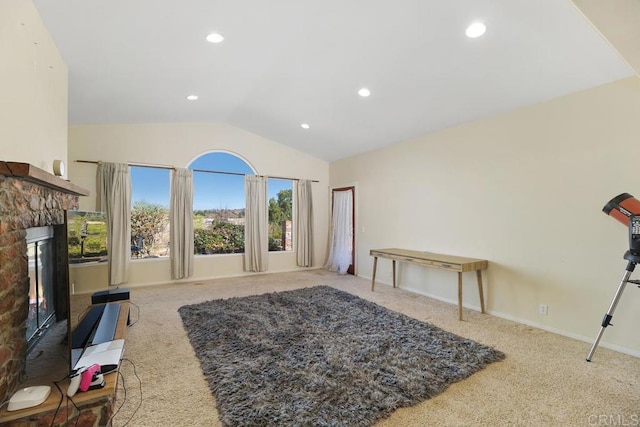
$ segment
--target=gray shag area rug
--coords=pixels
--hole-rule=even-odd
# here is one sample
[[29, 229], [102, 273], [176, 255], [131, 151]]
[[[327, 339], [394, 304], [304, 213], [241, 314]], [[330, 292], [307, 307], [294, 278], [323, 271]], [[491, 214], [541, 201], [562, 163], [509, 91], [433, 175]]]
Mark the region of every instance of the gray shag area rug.
[[290, 291], [212, 301], [181, 307], [179, 313], [216, 401], [222, 424], [230, 426], [304, 425], [325, 426], [369, 426], [399, 408], [413, 405], [441, 393], [450, 385], [505, 357], [501, 352], [419, 321], [331, 287], [321, 286]]

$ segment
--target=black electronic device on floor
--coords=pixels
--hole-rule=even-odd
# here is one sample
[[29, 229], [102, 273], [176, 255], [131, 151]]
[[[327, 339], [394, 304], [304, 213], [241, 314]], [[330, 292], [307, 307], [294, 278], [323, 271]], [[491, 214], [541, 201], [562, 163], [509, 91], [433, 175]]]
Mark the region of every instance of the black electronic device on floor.
[[101, 318], [105, 307], [104, 305], [98, 305], [96, 306], [92, 306], [86, 313], [72, 332], [71, 338], [71, 349], [82, 349], [87, 345], [89, 340]]
[[110, 302], [129, 300], [130, 298], [130, 292], [128, 288], [120, 288], [116, 289], [96, 292], [92, 294], [92, 304], [98, 304]]
[[[99, 304], [111, 302], [124, 301], [128, 301], [130, 298], [130, 292], [128, 288], [119, 288], [110, 290], [96, 292], [92, 294], [92, 304]], [[127, 325], [130, 325], [130, 313], [127, 318]]]

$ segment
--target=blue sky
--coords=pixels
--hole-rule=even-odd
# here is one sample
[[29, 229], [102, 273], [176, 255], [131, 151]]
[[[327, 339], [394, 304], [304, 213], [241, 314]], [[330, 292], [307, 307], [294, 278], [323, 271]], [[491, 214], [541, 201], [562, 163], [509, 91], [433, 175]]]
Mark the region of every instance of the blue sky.
[[[243, 176], [194, 172], [194, 210], [227, 208], [228, 209], [243, 208], [245, 204], [244, 197], [244, 180]], [[166, 169], [131, 167], [132, 191], [132, 202], [143, 201], [168, 207], [169, 203], [170, 172]], [[195, 160], [189, 167], [195, 169], [245, 173], [252, 174], [251, 168], [241, 159], [230, 154], [221, 152], [207, 153]], [[284, 189], [291, 189], [292, 184], [290, 180], [270, 179], [268, 185], [268, 198], [277, 197], [277, 193]]]

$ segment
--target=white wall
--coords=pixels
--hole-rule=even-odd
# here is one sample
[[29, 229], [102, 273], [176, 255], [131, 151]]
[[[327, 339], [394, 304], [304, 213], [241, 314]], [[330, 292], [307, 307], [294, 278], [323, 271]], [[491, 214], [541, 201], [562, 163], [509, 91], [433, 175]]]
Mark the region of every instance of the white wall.
[[[366, 278], [371, 276], [372, 264], [369, 249], [396, 247], [488, 259], [491, 267], [484, 274], [488, 312], [589, 341], [593, 340], [626, 266], [622, 257], [627, 247], [627, 228], [600, 211], [607, 201], [620, 193], [628, 192], [640, 199], [640, 178], [638, 166], [640, 149], [640, 78], [632, 78], [455, 128], [333, 163], [330, 168], [330, 186], [358, 182], [358, 273]], [[640, 356], [640, 336], [635, 328], [640, 324], [640, 290], [629, 285], [612, 320], [615, 326], [607, 328], [603, 340], [605, 345]], [[452, 302], [457, 301], [457, 279], [451, 272], [400, 265], [400, 286]], [[479, 307], [474, 273], [464, 273], [464, 304], [470, 307]], [[391, 261], [381, 260], [378, 264], [378, 280], [391, 284]], [[548, 304], [548, 316], [538, 314], [539, 304]]]
[[[74, 160], [94, 160], [116, 162], [137, 162], [185, 167], [197, 156], [213, 150], [224, 150], [232, 152], [244, 158], [262, 175], [311, 179], [320, 181], [312, 184], [315, 219], [315, 246], [314, 267], [320, 267], [324, 261], [327, 235], [328, 217], [327, 195], [329, 166], [327, 162], [226, 124], [216, 123], [192, 123], [188, 124], [128, 124], [71, 126], [69, 130], [69, 176], [74, 183], [92, 191], [92, 196], [80, 199], [80, 210], [95, 210], [96, 165], [76, 162]], [[196, 256], [194, 276], [188, 281], [247, 274], [243, 271], [242, 255], [221, 255]], [[169, 259], [133, 260], [127, 286], [171, 282]], [[77, 293], [106, 288], [107, 284], [106, 265], [72, 266], [71, 279]], [[269, 272], [297, 270], [294, 252], [269, 254]]]
[[54, 159], [67, 160], [67, 68], [49, 34], [45, 28], [33, 3], [29, 0], [0, 0], [0, 160], [30, 163], [51, 173]]

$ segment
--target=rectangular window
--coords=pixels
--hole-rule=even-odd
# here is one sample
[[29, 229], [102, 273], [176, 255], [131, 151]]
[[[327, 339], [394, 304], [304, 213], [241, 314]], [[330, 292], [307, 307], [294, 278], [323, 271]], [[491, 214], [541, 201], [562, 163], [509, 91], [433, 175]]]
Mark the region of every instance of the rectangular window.
[[168, 257], [169, 253], [170, 226], [169, 221], [170, 170], [166, 169], [132, 166], [130, 167], [132, 188], [131, 227], [131, 255], [133, 259]]
[[103, 262], [107, 260], [107, 231], [106, 214], [102, 212], [74, 211], [67, 211], [68, 233], [68, 254], [70, 263]]
[[287, 179], [269, 178], [268, 183], [268, 188], [269, 238], [269, 251], [293, 251], [293, 246], [292, 195], [293, 181]]

